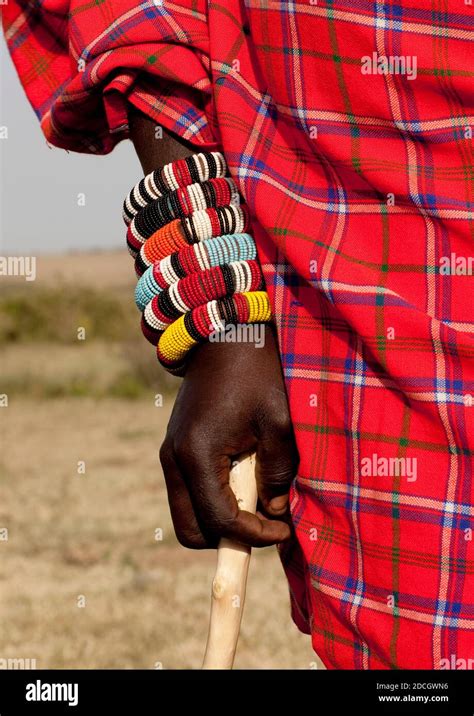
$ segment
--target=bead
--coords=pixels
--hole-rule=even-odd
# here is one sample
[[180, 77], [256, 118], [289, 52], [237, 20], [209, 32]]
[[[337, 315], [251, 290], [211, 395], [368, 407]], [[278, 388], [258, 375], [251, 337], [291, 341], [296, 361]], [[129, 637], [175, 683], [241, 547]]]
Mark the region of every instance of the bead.
[[135, 270], [139, 278], [135, 292], [136, 304], [142, 312], [142, 330], [146, 338], [156, 345], [159, 360], [171, 372], [182, 373], [186, 354], [197, 343], [207, 339], [212, 331], [221, 331], [225, 324], [271, 321], [271, 312], [253, 238], [247, 232], [250, 221], [248, 208], [240, 203], [240, 195], [233, 179], [228, 176], [224, 157], [218, 152], [201, 152], [171, 163], [143, 177], [128, 194], [123, 205], [123, 217], [127, 226], [127, 245], [135, 261]]
[[123, 221], [128, 225], [137, 213], [148, 204], [165, 195], [178, 189], [195, 183], [204, 182], [216, 178], [223, 178], [227, 172], [227, 166], [223, 155], [219, 152], [207, 152], [194, 154], [184, 159], [178, 160], [148, 174], [137, 183], [126, 197], [123, 207]]
[[[222, 322], [225, 315], [229, 316], [236, 322], [240, 321], [243, 314], [242, 308], [247, 304], [250, 309], [248, 323], [267, 322], [271, 319], [271, 311], [267, 292], [247, 292], [228, 298], [211, 301], [204, 306], [200, 306], [171, 323], [160, 336], [157, 347], [157, 355], [160, 362], [166, 367], [176, 366], [182, 362], [187, 352], [195, 345], [208, 337], [214, 331], [222, 330]], [[198, 330], [197, 326], [203, 327], [203, 317], [204, 325], [207, 317], [208, 325], [204, 334]]]

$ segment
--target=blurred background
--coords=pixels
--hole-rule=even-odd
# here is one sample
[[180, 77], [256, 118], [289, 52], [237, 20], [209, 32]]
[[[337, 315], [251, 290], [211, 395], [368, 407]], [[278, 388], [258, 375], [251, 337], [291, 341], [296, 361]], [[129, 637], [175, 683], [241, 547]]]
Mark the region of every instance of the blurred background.
[[[0, 45], [1, 90], [0, 125], [8, 128], [8, 137], [0, 140], [2, 182], [0, 196], [1, 226], [0, 256], [36, 256], [36, 281], [28, 282], [22, 277], [0, 277], [0, 394], [7, 395], [0, 410], [0, 616], [1, 622], [0, 659], [36, 659], [36, 668], [199, 668], [205, 645], [215, 553], [187, 551], [176, 542], [169, 515], [158, 453], [179, 381], [168, 376], [156, 363], [153, 348], [143, 339], [133, 298], [134, 274], [131, 258], [123, 248], [125, 232], [121, 217], [122, 199], [141, 173], [131, 142], [122, 142], [110, 156], [96, 157], [68, 153], [48, 146], [23, 92], [2, 41]], [[315, 668], [317, 661], [307, 636], [299, 633], [290, 619], [286, 582], [275, 549], [255, 550], [249, 577], [247, 598], [236, 668]]]

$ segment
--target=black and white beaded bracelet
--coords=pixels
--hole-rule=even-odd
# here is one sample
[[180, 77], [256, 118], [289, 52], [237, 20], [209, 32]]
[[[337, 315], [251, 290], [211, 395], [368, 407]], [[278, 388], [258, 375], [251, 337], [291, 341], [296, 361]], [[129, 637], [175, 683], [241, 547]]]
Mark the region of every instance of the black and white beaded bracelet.
[[123, 221], [128, 225], [139, 211], [152, 202], [168, 193], [176, 190], [187, 185], [206, 181], [213, 178], [220, 178], [225, 176], [227, 172], [227, 166], [223, 154], [219, 152], [201, 152], [168, 164], [150, 173], [139, 181], [128, 194], [123, 205]]

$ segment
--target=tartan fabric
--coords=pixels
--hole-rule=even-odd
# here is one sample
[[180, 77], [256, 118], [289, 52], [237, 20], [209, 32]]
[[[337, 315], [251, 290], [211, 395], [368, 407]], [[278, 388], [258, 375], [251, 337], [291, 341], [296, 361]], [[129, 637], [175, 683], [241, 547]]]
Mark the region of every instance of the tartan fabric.
[[[470, 8], [468, 4], [422, 0], [387, 2], [315, 0], [180, 0], [135, 4], [129, 0], [9, 2], [5, 12], [5, 31], [18, 72], [50, 142], [77, 151], [106, 152], [127, 135], [126, 106], [128, 101], [199, 148], [221, 148], [252, 214], [254, 232], [278, 328], [283, 367], [301, 461], [290, 496], [297, 541], [280, 550], [290, 584], [293, 616], [300, 629], [311, 633], [314, 647], [329, 668], [441, 668], [473, 658], [474, 642], [473, 462], [474, 358], [472, 276], [442, 272], [443, 257], [466, 258], [472, 254], [472, 74], [469, 70]], [[363, 74], [361, 57], [382, 57], [417, 57], [416, 78], [402, 73]], [[78, 73], [78, 58], [86, 64]]]

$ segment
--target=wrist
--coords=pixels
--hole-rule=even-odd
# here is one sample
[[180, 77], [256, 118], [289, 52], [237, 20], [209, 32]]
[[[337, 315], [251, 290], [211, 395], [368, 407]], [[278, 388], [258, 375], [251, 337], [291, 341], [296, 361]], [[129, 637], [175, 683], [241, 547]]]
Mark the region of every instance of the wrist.
[[[237, 366], [241, 364], [248, 366], [252, 365], [256, 360], [261, 360], [275, 355], [279, 356], [279, 351], [274, 324], [264, 323], [257, 324], [238, 324], [236, 333], [229, 331], [222, 340], [212, 340], [196, 345], [188, 354], [186, 362], [186, 375], [201, 371], [204, 365], [215, 369], [221, 366]], [[243, 326], [245, 330], [241, 332], [237, 331], [239, 325]], [[253, 332], [249, 329], [255, 325]]]

